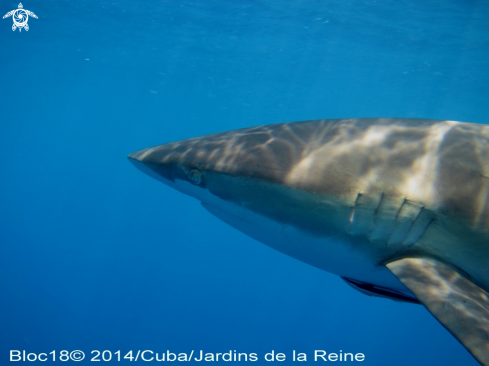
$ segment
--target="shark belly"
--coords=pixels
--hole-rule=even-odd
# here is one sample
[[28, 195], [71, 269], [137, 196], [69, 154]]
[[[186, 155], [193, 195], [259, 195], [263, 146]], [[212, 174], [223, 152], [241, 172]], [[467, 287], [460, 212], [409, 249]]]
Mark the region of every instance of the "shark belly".
[[202, 203], [202, 207], [221, 220], [250, 237], [284, 254], [320, 269], [342, 277], [367, 283], [401, 293], [409, 297], [414, 296], [384, 265], [378, 265], [361, 251], [353, 249], [359, 245], [368, 245], [367, 241], [363, 242], [351, 239], [348, 235], [336, 235], [320, 237], [309, 234], [291, 225], [284, 224], [244, 208], [225, 201], [216, 200], [211, 203]]

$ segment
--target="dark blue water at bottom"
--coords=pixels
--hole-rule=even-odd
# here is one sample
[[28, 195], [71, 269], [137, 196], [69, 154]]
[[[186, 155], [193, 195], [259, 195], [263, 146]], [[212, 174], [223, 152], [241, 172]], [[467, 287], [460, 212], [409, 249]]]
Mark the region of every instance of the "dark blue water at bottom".
[[[259, 360], [251, 364], [292, 364], [292, 351], [307, 353], [310, 365], [314, 351], [364, 353], [367, 365], [477, 365], [474, 359], [423, 307], [363, 296], [336, 277], [288, 257], [249, 238], [208, 214], [197, 202], [145, 176], [128, 162], [125, 155], [141, 148], [200, 135], [256, 125], [310, 119], [360, 117], [403, 117], [444, 119], [489, 123], [489, 3], [485, 1], [215, 1], [31, 1], [22, 4], [39, 18], [28, 17], [29, 31], [12, 31], [12, 17], [0, 21], [0, 154], [2, 158], [0, 181], [0, 364], [21, 364], [9, 361], [9, 350], [40, 352], [83, 350], [87, 357], [81, 364], [90, 364], [91, 350], [111, 351], [114, 365], [117, 352], [148, 350], [163, 352], [257, 353]], [[270, 351], [285, 353], [286, 361], [266, 362], [263, 356]], [[15, 2], [1, 0], [0, 9], [4, 14], [19, 6]]]

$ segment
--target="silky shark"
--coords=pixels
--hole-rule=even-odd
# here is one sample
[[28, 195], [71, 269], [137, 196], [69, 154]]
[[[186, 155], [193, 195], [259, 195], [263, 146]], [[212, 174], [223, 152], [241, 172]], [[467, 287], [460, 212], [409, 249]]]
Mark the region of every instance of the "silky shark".
[[350, 286], [368, 295], [424, 305], [439, 322], [454, 335], [482, 365], [489, 364], [489, 125], [438, 120], [383, 118], [359, 118], [309, 121], [269, 125], [236, 130], [164, 144], [132, 153], [128, 158], [140, 170], [165, 184], [200, 200], [204, 208], [221, 220], [251, 237], [289, 256], [339, 276]]

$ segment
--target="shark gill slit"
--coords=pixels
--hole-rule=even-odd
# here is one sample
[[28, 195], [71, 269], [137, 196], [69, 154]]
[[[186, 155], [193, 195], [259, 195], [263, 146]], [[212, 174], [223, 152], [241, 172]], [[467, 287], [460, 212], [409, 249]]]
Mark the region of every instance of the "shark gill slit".
[[425, 209], [425, 206], [421, 206], [420, 210], [412, 224], [405, 238], [402, 243], [402, 247], [403, 251], [407, 250], [417, 243], [423, 236], [426, 232], [429, 226], [434, 222], [435, 218], [434, 214], [430, 211]]
[[405, 197], [402, 204], [400, 209], [396, 217], [395, 223], [389, 237], [387, 244], [389, 246], [402, 246], [410, 231], [413, 225], [413, 223], [419, 214], [420, 208], [423, 206], [418, 206], [418, 211], [415, 216], [409, 217], [412, 212], [412, 208], [416, 208], [416, 204], [412, 203]]
[[348, 235], [351, 236], [351, 233], [354, 220], [355, 212], [355, 211], [358, 201], [362, 195], [363, 194], [359, 191], [355, 200], [350, 217], [349, 219], [350, 223], [348, 231]]
[[[383, 263], [387, 263], [393, 260], [393, 258], [398, 258], [402, 257], [402, 254], [407, 251], [420, 239], [421, 239], [422, 235], [416, 241], [409, 245], [404, 245], [404, 241], [403, 243], [389, 258], [383, 261]], [[425, 229], [427, 229], [435, 219], [434, 216], [429, 222]], [[460, 272], [461, 270], [461, 273], [465, 274], [465, 271], [464, 271], [460, 269], [456, 269]], [[468, 274], [466, 278], [471, 278]], [[380, 263], [379, 263], [379, 265], [385, 265]]]
[[407, 200], [406, 201], [406, 197], [404, 197], [403, 201], [400, 206], [396, 214], [394, 222], [397, 222], [399, 218], [399, 213], [400, 215], [401, 210], [405, 204]]
[[406, 197], [404, 197], [402, 203], [400, 204], [398, 209], [395, 215], [395, 217], [389, 229], [389, 233], [385, 239], [385, 245], [389, 245], [388, 244], [395, 229], [397, 221], [398, 221], [401, 210], [406, 202]]
[[[408, 230], [407, 228], [406, 234], [402, 240], [401, 244], [403, 248], [404, 247], [406, 246], [405, 243], [410, 233], [413, 228], [416, 221], [420, 216], [421, 212], [424, 210], [424, 206], [421, 206], [418, 212], [414, 218], [410, 223]], [[407, 201], [406, 199], [405, 202]], [[409, 245], [410, 246], [413, 244]]]
[[369, 242], [371, 241], [372, 235], [374, 231], [378, 217], [377, 216], [384, 197], [384, 192], [381, 192], [381, 193], [378, 204], [374, 211], [373, 216], [374, 216], [373, 219], [372, 227], [371, 227], [367, 236]]

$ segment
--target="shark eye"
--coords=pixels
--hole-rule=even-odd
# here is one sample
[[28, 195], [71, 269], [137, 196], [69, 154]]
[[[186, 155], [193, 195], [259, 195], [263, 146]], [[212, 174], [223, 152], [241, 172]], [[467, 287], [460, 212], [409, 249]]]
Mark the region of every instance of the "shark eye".
[[202, 181], [202, 175], [199, 170], [195, 169], [193, 169], [189, 171], [188, 176], [189, 181], [193, 184], [197, 185], [201, 183]]

